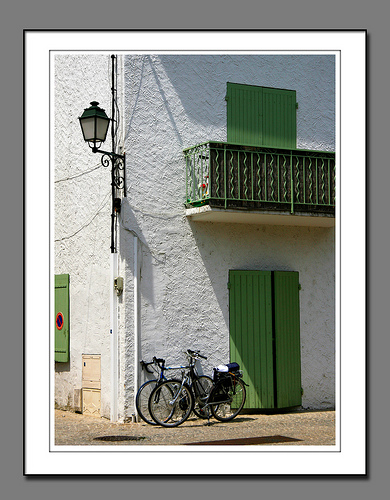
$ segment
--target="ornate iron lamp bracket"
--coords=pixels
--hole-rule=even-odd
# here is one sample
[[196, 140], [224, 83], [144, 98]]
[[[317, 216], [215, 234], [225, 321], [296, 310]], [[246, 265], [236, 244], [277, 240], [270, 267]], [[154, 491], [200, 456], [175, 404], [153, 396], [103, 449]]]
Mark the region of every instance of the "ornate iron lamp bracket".
[[126, 155], [120, 155], [116, 153], [103, 151], [98, 149], [92, 151], [97, 152], [102, 154], [101, 160], [101, 164], [105, 167], [112, 165], [112, 181], [116, 189], [122, 189], [124, 197], [126, 197], [126, 174], [125, 170], [126, 164]]
[[116, 214], [121, 211], [121, 200], [116, 190], [123, 190], [123, 196], [127, 197], [126, 188], [126, 173], [125, 169], [126, 165], [126, 158], [125, 154], [121, 155], [113, 152], [104, 151], [94, 147], [92, 149], [93, 152], [102, 154], [101, 163], [104, 167], [109, 167], [111, 164], [111, 176], [112, 198], [111, 230], [111, 252], [116, 254], [116, 248], [114, 232]]

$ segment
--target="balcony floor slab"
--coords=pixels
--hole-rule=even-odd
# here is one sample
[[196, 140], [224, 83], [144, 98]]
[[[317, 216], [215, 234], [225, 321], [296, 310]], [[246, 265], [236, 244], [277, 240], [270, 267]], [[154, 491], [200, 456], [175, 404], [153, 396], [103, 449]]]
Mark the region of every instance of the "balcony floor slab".
[[321, 227], [335, 227], [335, 218], [333, 215], [298, 213], [292, 214], [288, 212], [266, 211], [252, 211], [217, 208], [207, 205], [203, 205], [205, 206], [186, 209], [186, 217], [193, 221], [202, 222], [237, 223], [245, 224], [268, 225], [304, 226]]

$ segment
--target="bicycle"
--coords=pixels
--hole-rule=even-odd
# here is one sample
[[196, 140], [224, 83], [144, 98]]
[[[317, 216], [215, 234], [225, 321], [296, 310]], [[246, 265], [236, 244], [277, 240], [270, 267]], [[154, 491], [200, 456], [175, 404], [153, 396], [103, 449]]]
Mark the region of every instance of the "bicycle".
[[249, 386], [242, 380], [242, 373], [237, 363], [229, 363], [225, 365], [228, 371], [219, 371], [218, 368], [214, 368], [213, 382], [213, 388], [206, 404], [210, 406], [211, 414], [218, 420], [224, 422], [230, 421], [240, 413], [246, 401], [246, 386]]
[[[137, 392], [135, 402], [138, 415], [147, 423], [151, 425], [157, 425], [150, 415], [148, 407], [148, 401], [151, 393], [155, 387], [167, 379], [163, 373], [167, 370], [180, 369], [184, 367], [165, 367], [165, 359], [157, 358], [154, 355], [152, 362], [146, 362], [142, 360], [140, 362], [142, 370], [152, 374], [157, 372], [159, 376], [153, 380], [148, 380], [140, 386]], [[152, 365], [155, 367], [157, 366], [159, 371], [155, 368], [153, 372], [148, 367]]]
[[[152, 365], [157, 366], [159, 370], [158, 377], [155, 379], [149, 380], [142, 384], [138, 390], [137, 393], [135, 402], [138, 415], [147, 423], [151, 425], [157, 425], [157, 424], [150, 414], [148, 404], [149, 398], [154, 388], [161, 384], [165, 381], [168, 380], [164, 374], [166, 370], [174, 370], [185, 369], [189, 366], [165, 366], [165, 359], [153, 357], [151, 362], [140, 361], [142, 369], [150, 373], [155, 373], [147, 368]], [[212, 386], [212, 378], [203, 375], [201, 376], [197, 376], [199, 385], [206, 388]], [[196, 416], [200, 418], [208, 418], [196, 403], [193, 409]]]
[[182, 380], [174, 379], [164, 381], [152, 391], [149, 400], [149, 413], [156, 423], [165, 427], [175, 427], [187, 420], [197, 402], [198, 406], [198, 411], [202, 413], [202, 418], [207, 418], [209, 424], [210, 413], [219, 421], [229, 421], [239, 414], [245, 404], [246, 394], [245, 383], [242, 379], [242, 374], [237, 363], [226, 365], [228, 371], [222, 374], [215, 369], [211, 387], [206, 390], [199, 389], [195, 369], [194, 371], [195, 360], [201, 357], [207, 359], [196, 352], [188, 350], [187, 355], [189, 359], [189, 371], [182, 374]]

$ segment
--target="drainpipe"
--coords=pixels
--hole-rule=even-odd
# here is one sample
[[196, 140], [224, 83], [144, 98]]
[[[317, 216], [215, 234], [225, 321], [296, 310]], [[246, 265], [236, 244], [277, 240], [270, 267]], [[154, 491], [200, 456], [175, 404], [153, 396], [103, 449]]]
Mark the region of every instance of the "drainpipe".
[[[125, 229], [132, 233], [134, 238], [134, 263], [133, 261], [134, 269], [134, 337], [133, 339], [134, 347], [134, 401], [133, 420], [138, 422], [138, 417], [135, 400], [139, 385], [139, 353], [140, 331], [140, 303], [139, 299], [140, 281], [140, 266], [138, 256], [138, 237], [136, 233], [126, 227]], [[123, 55], [120, 59], [121, 67], [121, 109], [124, 110], [125, 94], [125, 70], [124, 59]], [[121, 143], [125, 144], [125, 127], [122, 126], [121, 131]], [[126, 183], [124, 187], [126, 197]]]
[[137, 409], [136, 407], [135, 400], [139, 385], [139, 317], [139, 275], [138, 248], [138, 237], [134, 234], [134, 419], [137, 423], [138, 419]]
[[[118, 274], [118, 255], [114, 241], [114, 229], [116, 222], [116, 216], [114, 208], [115, 189], [114, 174], [114, 159], [111, 172], [112, 200], [111, 240], [110, 280], [110, 330], [111, 340], [110, 344], [111, 366], [111, 384], [110, 419], [113, 423], [118, 421], [118, 401], [119, 379], [119, 371], [118, 362], [119, 358], [118, 351], [118, 297], [114, 285], [114, 281]], [[115, 111], [114, 88], [116, 92], [115, 74], [114, 70], [116, 57], [112, 54], [111, 58], [112, 64], [111, 79], [112, 105], [111, 116], [114, 121], [115, 115]], [[111, 123], [111, 135], [112, 151], [116, 153], [115, 133], [114, 122]], [[124, 144], [121, 140], [121, 146]]]
[[111, 253], [110, 272], [110, 286], [111, 290], [110, 297], [110, 324], [111, 344], [110, 348], [111, 352], [111, 409], [110, 420], [115, 423], [118, 419], [118, 335], [117, 312], [117, 295], [114, 286], [114, 280], [117, 274], [118, 260], [118, 253]]

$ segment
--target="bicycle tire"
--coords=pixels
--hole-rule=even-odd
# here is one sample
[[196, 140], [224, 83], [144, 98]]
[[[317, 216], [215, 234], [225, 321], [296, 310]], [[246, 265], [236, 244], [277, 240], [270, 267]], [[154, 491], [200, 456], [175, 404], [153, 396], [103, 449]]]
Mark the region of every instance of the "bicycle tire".
[[183, 423], [189, 416], [193, 410], [194, 404], [194, 397], [191, 389], [186, 384], [182, 386], [182, 381], [177, 379], [171, 379], [163, 382], [154, 388], [149, 399], [149, 411], [151, 416], [156, 423], [165, 427], [175, 427]]
[[[194, 408], [193, 410], [196, 416], [203, 419], [208, 419], [210, 411], [209, 412], [209, 407], [202, 408], [202, 402], [205, 403], [210, 393], [213, 386], [213, 381], [211, 377], [204, 375], [198, 377], [194, 380], [192, 384], [192, 388], [194, 395]], [[196, 384], [196, 390], [194, 387]]]
[[148, 404], [151, 393], [158, 383], [157, 379], [153, 380], [149, 380], [142, 384], [139, 389], [136, 396], [136, 405], [137, 413], [142, 419], [144, 421], [148, 424], [153, 425], [157, 425], [150, 414]]
[[238, 415], [244, 406], [246, 398], [246, 390], [243, 381], [239, 378], [234, 378], [229, 388], [226, 387], [223, 380], [216, 383], [210, 394], [209, 401], [212, 415], [218, 420], [224, 422], [230, 421]]

